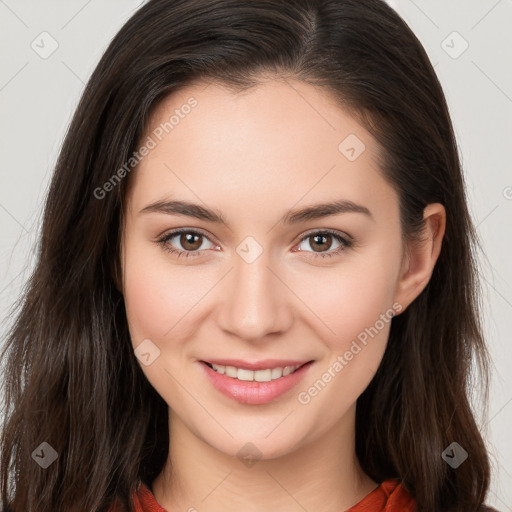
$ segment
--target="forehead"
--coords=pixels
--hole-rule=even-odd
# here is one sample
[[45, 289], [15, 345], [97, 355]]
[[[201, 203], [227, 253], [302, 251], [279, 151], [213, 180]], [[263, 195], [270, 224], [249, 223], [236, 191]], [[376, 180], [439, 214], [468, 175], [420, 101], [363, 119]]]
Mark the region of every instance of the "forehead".
[[235, 199], [253, 213], [264, 206], [286, 204], [291, 207], [299, 201], [307, 203], [320, 196], [322, 200], [345, 198], [358, 202], [371, 198], [393, 199], [391, 191], [381, 175], [377, 162], [380, 149], [374, 138], [358, 121], [341, 108], [327, 91], [299, 81], [269, 80], [238, 94], [217, 83], [197, 83], [171, 93], [152, 111], [142, 143], [151, 137], [155, 146], [140, 162], [130, 178], [135, 185], [132, 197], [137, 203], [175, 193], [186, 199], [228, 204]]
[[[182, 88], [168, 95], [153, 109], [148, 122], [148, 133], [159, 128], [165, 132], [164, 136], [172, 134], [175, 142], [181, 142], [180, 132], [186, 131], [188, 135], [195, 133], [199, 136], [194, 142], [201, 143], [200, 137], [206, 142], [220, 142], [231, 145], [232, 150], [248, 151], [250, 141], [265, 143], [261, 148], [267, 155], [274, 148], [281, 151], [291, 149], [295, 154], [328, 147], [338, 150], [338, 143], [344, 134], [357, 133], [372, 146], [374, 141], [369, 134], [355, 119], [342, 109], [327, 89], [313, 86], [296, 80], [267, 80], [240, 92], [235, 92], [224, 84], [213, 82], [200, 82]], [[210, 132], [207, 138], [201, 129], [205, 128]]]

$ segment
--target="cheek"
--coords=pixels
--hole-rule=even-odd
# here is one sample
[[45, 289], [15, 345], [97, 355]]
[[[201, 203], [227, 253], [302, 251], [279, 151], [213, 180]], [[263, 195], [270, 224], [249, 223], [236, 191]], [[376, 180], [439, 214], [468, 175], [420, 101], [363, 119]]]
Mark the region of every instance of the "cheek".
[[159, 344], [167, 336], [172, 336], [172, 332], [176, 325], [180, 328], [180, 337], [183, 336], [183, 328], [187, 322], [179, 319], [185, 319], [186, 315], [194, 301], [198, 301], [200, 297], [200, 290], [190, 282], [190, 275], [179, 268], [175, 269], [166, 264], [165, 259], [155, 254], [154, 248], [146, 246], [142, 243], [127, 245], [127, 254], [124, 264], [124, 294], [127, 317], [133, 344], [137, 345], [142, 339], [149, 338]]
[[161, 275], [157, 281], [155, 273], [142, 265], [133, 265], [127, 264], [125, 278], [125, 301], [127, 317], [133, 344], [136, 345], [145, 338], [154, 340], [160, 338], [165, 329], [170, 329], [171, 313], [165, 305], [166, 303], [162, 295], [161, 284], [163, 279]]
[[[193, 307], [208, 290], [201, 290], [197, 288], [198, 279], [196, 274], [186, 271], [185, 267], [172, 267], [165, 260], [165, 254], [161, 256], [146, 242], [126, 244], [127, 250], [123, 268], [125, 308], [132, 345], [135, 350], [143, 341], [149, 339], [160, 350], [159, 355], [148, 365], [140, 363], [141, 369], [150, 383], [168, 404], [179, 407], [179, 403], [186, 403], [187, 398], [178, 382], [185, 382], [187, 378], [181, 366], [182, 353], [187, 347], [186, 341], [193, 337], [195, 323], [189, 321], [193, 314]], [[193, 275], [194, 283], [190, 282]], [[150, 352], [155, 349], [149, 348]]]
[[312, 387], [302, 389], [303, 395], [299, 395], [299, 402], [305, 404], [313, 402], [331, 419], [338, 417], [353, 403], [369, 384], [379, 366], [386, 348], [391, 323], [394, 295], [400, 260], [400, 244], [384, 249], [386, 243], [375, 244], [375, 248], [356, 255], [336, 268], [329, 269], [321, 280], [306, 279], [300, 292], [305, 296], [308, 289], [307, 304], [311, 310], [315, 312], [315, 324], [312, 328], [318, 333], [324, 333], [323, 338], [328, 354], [318, 367], [315, 374], [307, 385]]
[[382, 267], [376, 266], [373, 270], [359, 273], [352, 269], [350, 275], [338, 275], [338, 278], [329, 280], [329, 286], [324, 288], [324, 293], [317, 294], [317, 301], [311, 306], [329, 329], [317, 322], [316, 331], [329, 332], [323, 338], [327, 352], [310, 379], [302, 386], [297, 397], [299, 403], [308, 406], [307, 411], [316, 410], [316, 423], [319, 428], [339, 420], [353, 404], [370, 383], [382, 360], [386, 347], [391, 325], [392, 285], [389, 275], [382, 271]]
[[366, 328], [373, 326], [383, 313], [389, 310], [394, 300], [394, 293], [398, 268], [398, 257], [390, 257], [386, 262], [375, 255], [365, 255], [365, 257], [355, 256], [352, 261], [338, 267], [326, 269], [321, 275], [317, 272], [308, 276], [302, 275], [300, 280], [294, 281], [294, 289], [313, 313], [319, 324], [318, 332], [325, 333], [326, 339], [330, 339], [333, 345], [339, 344], [343, 346], [347, 341], [355, 337]]

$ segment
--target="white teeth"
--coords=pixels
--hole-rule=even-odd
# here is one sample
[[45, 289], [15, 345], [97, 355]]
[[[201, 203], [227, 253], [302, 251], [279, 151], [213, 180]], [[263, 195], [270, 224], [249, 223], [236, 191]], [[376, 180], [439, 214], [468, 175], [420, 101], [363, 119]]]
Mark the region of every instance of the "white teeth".
[[254, 371], [243, 369], [238, 369], [237, 372], [237, 376], [236, 376], [238, 380], [249, 381], [253, 381], [254, 379]]
[[237, 376], [237, 368], [236, 368], [232, 366], [225, 366], [225, 374], [230, 377], [236, 378]]
[[282, 377], [283, 369], [278, 367], [271, 370], [271, 378], [274, 379]]
[[288, 375], [292, 373], [302, 365], [288, 366], [269, 369], [257, 370], [255, 371], [228, 366], [212, 364], [213, 369], [219, 373], [243, 381], [268, 382]]
[[221, 374], [225, 374], [226, 367], [227, 366], [219, 365], [212, 364], [213, 368], [219, 373]]
[[254, 375], [254, 381], [261, 382], [268, 382], [273, 379], [272, 378], [272, 371], [271, 369], [268, 369], [264, 370], [259, 370], [252, 372]]

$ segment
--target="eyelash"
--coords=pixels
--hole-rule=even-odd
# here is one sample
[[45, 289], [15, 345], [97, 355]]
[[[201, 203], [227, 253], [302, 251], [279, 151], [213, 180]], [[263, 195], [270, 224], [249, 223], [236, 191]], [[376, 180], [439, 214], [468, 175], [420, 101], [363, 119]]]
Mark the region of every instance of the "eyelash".
[[[202, 251], [182, 251], [173, 247], [167, 243], [169, 240], [183, 233], [199, 235], [205, 238], [209, 238], [205, 234], [200, 231], [184, 228], [168, 233], [156, 241], [164, 248], [163, 249], [179, 257], [198, 257]], [[337, 249], [323, 253], [312, 253], [315, 254], [312, 258], [329, 258], [337, 255], [346, 249], [352, 247], [353, 243], [352, 239], [347, 239], [343, 237], [335, 231], [327, 229], [306, 233], [300, 240], [299, 244], [306, 239], [311, 238], [317, 235], [328, 234], [333, 236], [341, 245]], [[300, 250], [296, 252], [312, 252], [308, 251]]]

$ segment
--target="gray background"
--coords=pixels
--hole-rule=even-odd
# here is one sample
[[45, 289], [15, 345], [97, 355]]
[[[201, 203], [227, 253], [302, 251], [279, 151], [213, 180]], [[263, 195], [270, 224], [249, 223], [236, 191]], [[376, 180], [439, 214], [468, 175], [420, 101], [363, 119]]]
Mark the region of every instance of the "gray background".
[[[512, 181], [510, 148], [512, 141], [512, 29], [512, 0], [388, 0], [415, 32], [427, 50], [445, 91], [454, 123], [463, 161], [471, 210], [486, 256], [481, 262], [484, 278], [484, 324], [493, 362], [493, 375], [488, 418], [483, 417], [481, 408], [475, 405], [478, 419], [490, 450], [494, 477], [487, 502], [502, 511], [512, 511], [512, 443], [509, 429], [512, 421], [512, 346], [509, 333], [512, 327], [511, 258]], [[9, 308], [18, 297], [33, 265], [42, 203], [63, 137], [85, 83], [112, 37], [141, 4], [140, 0], [45, 0], [0, 0], [0, 120], [1, 165], [0, 173], [0, 339], [4, 338], [10, 321]], [[52, 45], [59, 45], [51, 55], [44, 55], [52, 49]]]

